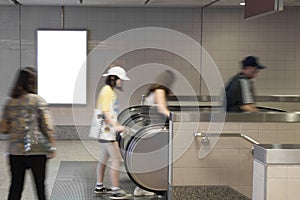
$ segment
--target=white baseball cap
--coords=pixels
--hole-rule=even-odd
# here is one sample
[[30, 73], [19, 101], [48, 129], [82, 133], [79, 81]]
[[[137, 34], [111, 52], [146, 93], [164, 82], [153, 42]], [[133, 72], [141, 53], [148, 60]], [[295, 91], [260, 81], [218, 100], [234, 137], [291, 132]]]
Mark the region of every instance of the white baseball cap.
[[126, 72], [123, 68], [119, 66], [115, 66], [115, 67], [110, 68], [106, 74], [103, 74], [103, 76], [115, 75], [119, 77], [122, 80], [129, 80], [131, 79], [127, 77]]

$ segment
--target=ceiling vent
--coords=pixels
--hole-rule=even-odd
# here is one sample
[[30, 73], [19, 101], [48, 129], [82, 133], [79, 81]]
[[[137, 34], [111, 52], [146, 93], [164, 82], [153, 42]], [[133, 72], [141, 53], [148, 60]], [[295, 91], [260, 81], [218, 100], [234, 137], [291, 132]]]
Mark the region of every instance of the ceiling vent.
[[14, 5], [13, 1], [9, 0], [0, 0], [0, 5]]

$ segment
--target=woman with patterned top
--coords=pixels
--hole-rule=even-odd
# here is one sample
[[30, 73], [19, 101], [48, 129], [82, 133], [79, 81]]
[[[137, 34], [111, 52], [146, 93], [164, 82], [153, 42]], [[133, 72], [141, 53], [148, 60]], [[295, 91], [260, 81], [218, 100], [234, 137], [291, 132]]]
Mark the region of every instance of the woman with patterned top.
[[21, 199], [24, 183], [25, 173], [27, 169], [31, 169], [35, 182], [37, 194], [39, 200], [46, 200], [45, 187], [45, 179], [47, 158], [53, 158], [55, 155], [55, 142], [54, 137], [55, 131], [48, 105], [43, 98], [36, 94], [36, 70], [32, 67], [24, 67], [19, 72], [15, 84], [11, 91], [9, 99], [4, 107], [1, 123], [1, 132], [9, 134], [9, 159], [11, 178], [11, 183], [9, 193], [8, 200], [17, 200]]

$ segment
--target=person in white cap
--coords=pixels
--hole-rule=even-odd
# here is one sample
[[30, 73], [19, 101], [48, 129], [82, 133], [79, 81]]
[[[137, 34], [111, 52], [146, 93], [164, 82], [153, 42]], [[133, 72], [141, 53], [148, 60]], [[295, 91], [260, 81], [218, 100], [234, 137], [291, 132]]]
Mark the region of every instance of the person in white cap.
[[[122, 82], [125, 80], [130, 80], [127, 76], [125, 71], [122, 67], [116, 66], [109, 69], [107, 73], [102, 75], [107, 77], [105, 86], [103, 86], [98, 96], [97, 100], [96, 109], [100, 109], [99, 110], [101, 114], [100, 117], [103, 117], [103, 121], [105, 122], [106, 126], [99, 136], [101, 145], [100, 148], [100, 156], [99, 161], [97, 168], [97, 181], [94, 192], [96, 194], [102, 194], [111, 193], [110, 199], [128, 199], [131, 195], [127, 193], [119, 187], [119, 169], [120, 163], [122, 159], [117, 141], [116, 140], [116, 132], [126, 132], [126, 128], [120, 125], [117, 120], [118, 112], [118, 103], [116, 94], [115, 89], [122, 89]], [[112, 186], [111, 188], [106, 188], [103, 184], [104, 175], [107, 162], [110, 158], [111, 162], [110, 171], [110, 178]]]

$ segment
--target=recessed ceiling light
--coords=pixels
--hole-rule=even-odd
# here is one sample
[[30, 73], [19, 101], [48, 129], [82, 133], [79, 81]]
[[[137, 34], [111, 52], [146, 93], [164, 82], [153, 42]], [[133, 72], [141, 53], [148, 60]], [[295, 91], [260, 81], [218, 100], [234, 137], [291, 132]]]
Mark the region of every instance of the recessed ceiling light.
[[245, 2], [241, 2], [240, 4], [241, 6], [245, 6]]

